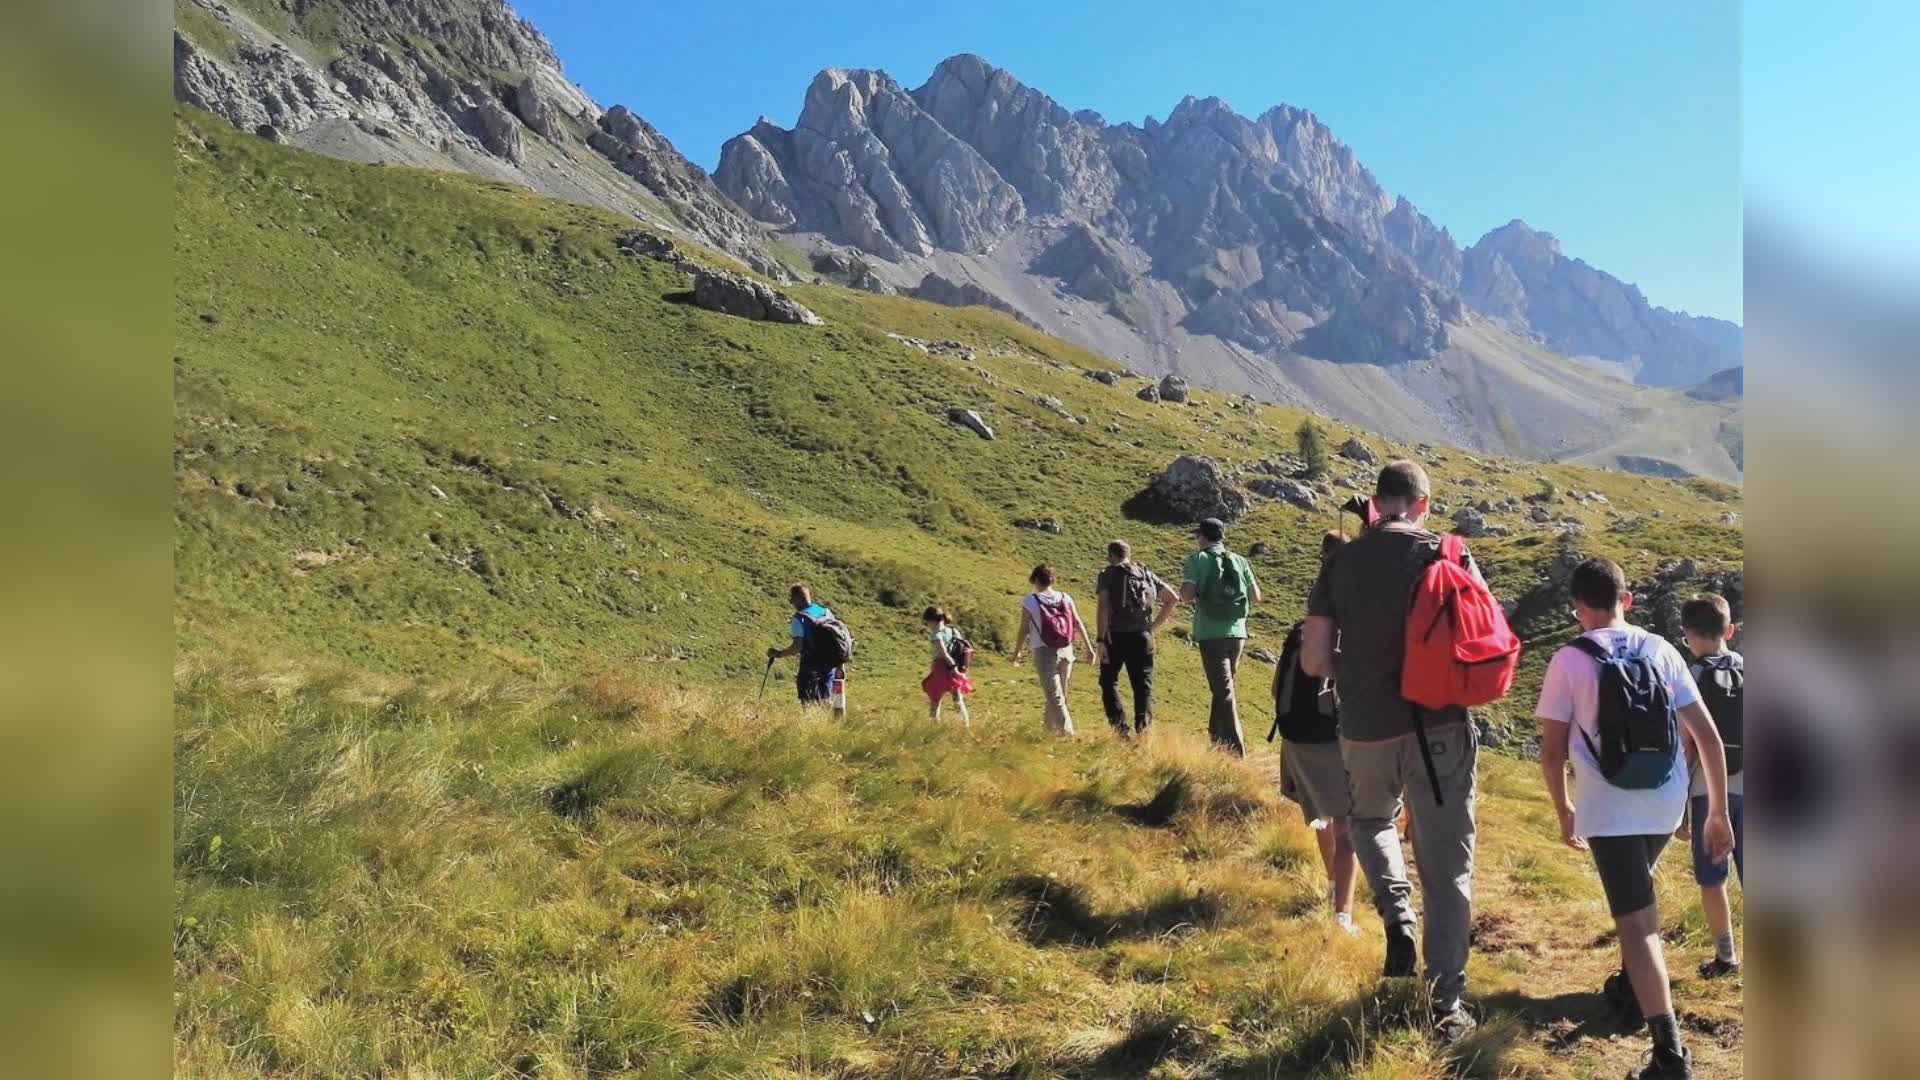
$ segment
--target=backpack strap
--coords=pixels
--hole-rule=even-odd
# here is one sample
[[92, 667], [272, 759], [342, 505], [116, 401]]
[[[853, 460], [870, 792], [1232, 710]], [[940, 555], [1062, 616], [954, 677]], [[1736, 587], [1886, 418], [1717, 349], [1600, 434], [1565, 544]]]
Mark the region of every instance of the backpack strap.
[[1448, 533], [1441, 537], [1440, 550], [1440, 557], [1444, 560], [1465, 564], [1467, 560], [1465, 541], [1458, 533]]
[[1583, 633], [1577, 637], [1569, 644], [1590, 656], [1597, 661], [1604, 662], [1613, 658], [1613, 653], [1604, 646], [1588, 637]]

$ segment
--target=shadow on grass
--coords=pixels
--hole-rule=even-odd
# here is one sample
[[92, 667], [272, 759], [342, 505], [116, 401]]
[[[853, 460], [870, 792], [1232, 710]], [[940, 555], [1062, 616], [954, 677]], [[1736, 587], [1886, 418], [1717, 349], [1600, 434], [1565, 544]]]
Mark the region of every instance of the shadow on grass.
[[1184, 928], [1203, 929], [1216, 922], [1222, 910], [1218, 900], [1205, 895], [1169, 897], [1144, 906], [1116, 912], [1094, 912], [1082, 888], [1039, 875], [1024, 875], [1008, 881], [1001, 894], [1016, 901], [1019, 908], [1018, 929], [1029, 942], [1038, 946], [1100, 947], [1115, 941], [1158, 937]]
[[1090, 1060], [1062, 1068], [1060, 1075], [1077, 1080], [1146, 1077], [1165, 1062], [1189, 1062], [1203, 1057], [1209, 1041], [1206, 1034], [1177, 1016], [1164, 1013], [1153, 1013], [1136, 1017], [1125, 1036]]
[[1149, 800], [1139, 803], [1112, 803], [1098, 793], [1086, 790], [1063, 793], [1053, 798], [1055, 808], [1082, 814], [1096, 815], [1110, 813], [1132, 824], [1150, 828], [1168, 828], [1191, 801], [1191, 784], [1185, 775], [1176, 775], [1165, 781]]

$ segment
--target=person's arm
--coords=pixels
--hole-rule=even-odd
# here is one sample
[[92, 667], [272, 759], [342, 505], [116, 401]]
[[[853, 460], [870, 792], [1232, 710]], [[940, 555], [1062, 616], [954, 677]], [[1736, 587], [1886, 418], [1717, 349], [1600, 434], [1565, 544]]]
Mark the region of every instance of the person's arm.
[[1724, 745], [1710, 714], [1702, 703], [1697, 700], [1679, 708], [1679, 717], [1685, 734], [1694, 744], [1707, 790], [1708, 815], [1703, 827], [1703, 839], [1709, 853], [1716, 862], [1723, 862], [1733, 850], [1734, 838], [1728, 813], [1727, 790], [1728, 781]]
[[1012, 664], [1017, 665], [1021, 663], [1029, 638], [1029, 633], [1031, 625], [1031, 616], [1023, 603], [1021, 609], [1021, 615], [1015, 644], [1009, 659]]
[[1107, 641], [1110, 631], [1110, 616], [1108, 607], [1106, 590], [1096, 582], [1096, 625], [1099, 641]]
[[1172, 619], [1181, 600], [1181, 594], [1163, 581], [1158, 581], [1159, 610], [1151, 627], [1151, 632], [1157, 632]]
[[1335, 629], [1334, 619], [1327, 616], [1308, 616], [1303, 626], [1300, 662], [1302, 671], [1309, 676], [1316, 678], [1328, 678], [1333, 676]]
[[1097, 660], [1100, 649], [1099, 641], [1090, 637], [1086, 626], [1078, 611], [1077, 604], [1069, 597], [1068, 602], [1081, 639], [1088, 644], [1091, 656]]
[[1551, 804], [1558, 818], [1563, 842], [1569, 847], [1581, 851], [1590, 850], [1587, 841], [1575, 832], [1575, 809], [1568, 795], [1567, 770], [1571, 732], [1571, 723], [1543, 717], [1540, 753], [1540, 767]]
[[803, 651], [804, 638], [793, 638], [788, 646], [784, 648], [776, 648], [770, 647], [767, 652], [769, 660], [798, 655]]
[[1250, 599], [1252, 604], [1259, 604], [1263, 602], [1263, 595], [1257, 579], [1253, 573], [1250, 564], [1246, 564], [1248, 579], [1250, 586]]

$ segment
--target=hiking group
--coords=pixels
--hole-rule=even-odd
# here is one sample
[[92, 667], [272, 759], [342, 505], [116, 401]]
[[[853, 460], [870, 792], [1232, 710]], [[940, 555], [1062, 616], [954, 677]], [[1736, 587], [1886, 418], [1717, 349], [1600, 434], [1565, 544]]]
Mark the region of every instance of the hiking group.
[[[1351, 934], [1356, 873], [1364, 875], [1384, 928], [1386, 977], [1424, 976], [1436, 1035], [1454, 1042], [1477, 1026], [1464, 1001], [1471, 941], [1478, 733], [1468, 709], [1498, 701], [1511, 689], [1521, 647], [1461, 537], [1425, 528], [1432, 492], [1423, 467], [1397, 460], [1380, 470], [1372, 497], [1348, 504], [1365, 523], [1356, 536], [1327, 533], [1303, 619], [1286, 636], [1272, 686], [1282, 794], [1298, 803], [1319, 844], [1336, 921]], [[1692, 1075], [1667, 980], [1653, 874], [1659, 856], [1676, 832], [1687, 831], [1716, 954], [1699, 971], [1712, 979], [1739, 972], [1727, 886], [1729, 859], [1743, 876], [1741, 769], [1743, 660], [1728, 647], [1735, 631], [1725, 599], [1708, 594], [1685, 603], [1680, 617], [1692, 665], [1667, 641], [1625, 620], [1633, 600], [1620, 567], [1597, 557], [1581, 563], [1570, 577], [1571, 611], [1582, 632], [1552, 656], [1535, 711], [1543, 726], [1540, 768], [1565, 844], [1590, 855], [1617, 931], [1622, 966], [1600, 990], [1628, 1026], [1648, 1028], [1653, 1047], [1628, 1080], [1665, 1080]], [[1075, 732], [1066, 694], [1080, 641], [1098, 661], [1103, 711], [1118, 738], [1138, 739], [1151, 728], [1156, 634], [1184, 603], [1195, 608], [1191, 633], [1209, 686], [1209, 737], [1224, 751], [1245, 755], [1236, 685], [1251, 608], [1264, 597], [1247, 559], [1227, 549], [1225, 524], [1211, 517], [1197, 524], [1178, 590], [1134, 560], [1125, 541], [1114, 541], [1097, 579], [1094, 633], [1050, 565], [1033, 569], [1010, 660], [1032, 655], [1049, 731], [1064, 738]], [[851, 635], [802, 585], [793, 587], [792, 643], [768, 656], [800, 655], [799, 699], [844, 708], [844, 665], [852, 653]], [[972, 647], [937, 606], [924, 611], [933, 667], [923, 683], [934, 719], [949, 698], [966, 724]], [[1416, 861], [1425, 912], [1417, 920], [1401, 833], [1402, 821]], [[1133, 696], [1130, 719], [1118, 691], [1123, 670]]]

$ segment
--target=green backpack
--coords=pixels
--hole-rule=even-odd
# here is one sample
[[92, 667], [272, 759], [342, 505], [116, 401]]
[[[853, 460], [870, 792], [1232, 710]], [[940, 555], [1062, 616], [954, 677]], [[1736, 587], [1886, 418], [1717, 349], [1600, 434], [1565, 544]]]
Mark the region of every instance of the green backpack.
[[1221, 621], [1236, 621], [1246, 618], [1250, 610], [1250, 588], [1251, 574], [1243, 557], [1230, 552], [1209, 553], [1214, 563], [1214, 573], [1198, 590], [1197, 609], [1204, 618]]

